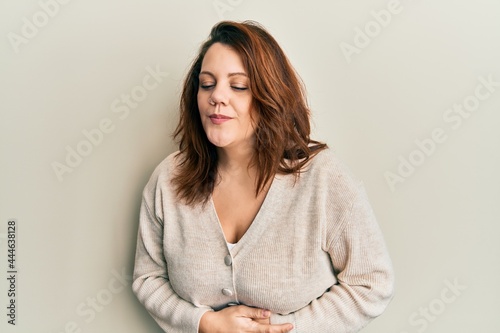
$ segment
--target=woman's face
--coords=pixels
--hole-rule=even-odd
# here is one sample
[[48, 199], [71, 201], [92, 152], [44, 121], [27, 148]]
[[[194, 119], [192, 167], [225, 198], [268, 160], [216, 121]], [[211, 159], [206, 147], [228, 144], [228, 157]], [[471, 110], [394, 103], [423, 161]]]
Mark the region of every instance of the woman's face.
[[249, 85], [249, 79], [239, 55], [229, 47], [220, 43], [215, 43], [208, 50], [203, 60], [199, 77], [199, 85], [197, 98], [202, 124], [209, 141], [217, 147], [230, 149], [237, 148], [245, 149], [253, 147], [255, 128], [255, 122], [251, 119], [252, 107], [252, 96]]

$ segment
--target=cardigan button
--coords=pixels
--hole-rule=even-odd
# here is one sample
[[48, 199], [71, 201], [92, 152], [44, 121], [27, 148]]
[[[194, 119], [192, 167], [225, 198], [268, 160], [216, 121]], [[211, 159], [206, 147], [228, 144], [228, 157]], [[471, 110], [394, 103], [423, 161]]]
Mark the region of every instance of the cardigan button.
[[226, 266], [230, 266], [232, 263], [232, 259], [231, 255], [227, 255], [226, 257], [225, 255], [224, 262]]
[[224, 288], [223, 290], [222, 288], [222, 293], [226, 296], [232, 296], [233, 294], [233, 293], [230, 289], [226, 288]]

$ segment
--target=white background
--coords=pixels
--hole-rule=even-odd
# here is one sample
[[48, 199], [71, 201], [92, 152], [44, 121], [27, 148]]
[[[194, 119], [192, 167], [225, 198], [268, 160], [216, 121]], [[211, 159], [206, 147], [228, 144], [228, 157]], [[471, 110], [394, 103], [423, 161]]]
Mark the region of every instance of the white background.
[[[396, 296], [385, 313], [362, 331], [368, 333], [397, 333], [432, 332], [447, 333], [494, 332], [499, 326], [499, 275], [500, 160], [499, 156], [500, 86], [482, 87], [479, 77], [500, 83], [500, 3], [496, 0], [457, 1], [403, 0], [350, 1], [148, 0], [69, 1], [50, 9], [52, 16], [44, 13], [40, 4], [57, 1], [0, 1], [0, 99], [1, 103], [0, 132], [0, 261], [3, 272], [0, 276], [1, 332], [75, 332], [111, 333], [162, 332], [131, 293], [129, 277], [132, 272], [141, 191], [155, 166], [176, 147], [170, 136], [176, 124], [180, 87], [189, 65], [213, 25], [222, 19], [259, 21], [277, 38], [305, 82], [313, 115], [314, 138], [326, 141], [365, 184], [387, 242], [397, 274]], [[17, 326], [7, 325], [7, 221], [12, 217], [18, 220], [17, 265]], [[144, 98], [127, 114], [113, 112], [112, 104], [124, 106], [120, 95], [133, 93]], [[83, 131], [91, 131], [107, 118], [114, 130], [96, 138], [90, 147]], [[444, 119], [451, 107], [468, 102], [471, 110], [461, 122]], [[154, 90], [141, 89], [148, 68], [162, 72]], [[75, 167], [67, 166], [67, 147], [87, 153]], [[395, 10], [382, 26], [374, 18], [389, 7]], [[447, 139], [430, 145], [429, 141], [435, 128]], [[53, 166], [58, 163], [69, 168], [58, 178]], [[397, 174], [405, 174], [391, 185], [386, 178], [387, 173]], [[400, 166], [402, 159], [415, 161], [413, 170]], [[350, 56], [341, 50], [348, 44], [358, 49]], [[420, 152], [416, 140], [427, 143], [427, 154]], [[359, 34], [368, 28], [368, 40]], [[40, 26], [30, 30], [27, 22]], [[478, 90], [482, 100], [473, 97]]]

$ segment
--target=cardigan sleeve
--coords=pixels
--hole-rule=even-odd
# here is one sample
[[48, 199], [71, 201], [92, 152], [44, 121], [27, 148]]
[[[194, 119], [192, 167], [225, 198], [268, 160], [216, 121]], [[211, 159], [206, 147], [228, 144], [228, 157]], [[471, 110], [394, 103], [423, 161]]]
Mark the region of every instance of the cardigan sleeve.
[[284, 316], [273, 314], [271, 318], [271, 323], [281, 323], [292, 322], [295, 327], [293, 333], [315, 332], [320, 333], [350, 333], [357, 332], [367, 325], [370, 321], [381, 314], [385, 309], [393, 296], [394, 276], [392, 265], [384, 241], [382, 234], [362, 186], [360, 186], [353, 200], [350, 210], [337, 228], [331, 227], [326, 233], [325, 251], [329, 254], [338, 282], [330, 288], [320, 297], [314, 300], [305, 307], [293, 313]]
[[212, 309], [197, 307], [181, 298], [175, 293], [170, 284], [167, 269], [167, 264], [163, 252], [163, 222], [152, 213], [144, 197], [141, 206], [134, 272], [132, 289], [139, 300], [163, 330], [170, 333], [197, 333], [200, 319], [203, 314]]

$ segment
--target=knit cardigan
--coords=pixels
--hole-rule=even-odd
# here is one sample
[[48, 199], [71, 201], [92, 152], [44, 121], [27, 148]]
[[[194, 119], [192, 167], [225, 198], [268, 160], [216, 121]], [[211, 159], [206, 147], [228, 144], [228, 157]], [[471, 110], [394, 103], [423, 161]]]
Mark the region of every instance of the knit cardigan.
[[391, 262], [383, 238], [363, 186], [339, 160], [331, 150], [327, 149], [317, 154], [307, 165], [297, 180], [291, 175], [276, 175], [257, 215], [246, 232], [233, 248], [229, 250], [211, 198], [208, 203], [189, 206], [178, 201], [170, 180], [178, 167], [176, 153], [170, 155], [158, 165], [144, 189], [141, 208], [134, 272], [133, 290], [142, 304], [166, 333], [197, 333], [201, 316], [207, 311], [214, 311], [236, 304], [268, 309], [272, 312], [271, 323], [293, 323], [293, 333], [340, 333], [357, 332], [385, 310], [393, 294], [394, 277]]

